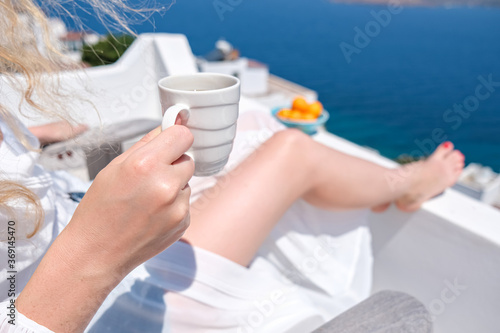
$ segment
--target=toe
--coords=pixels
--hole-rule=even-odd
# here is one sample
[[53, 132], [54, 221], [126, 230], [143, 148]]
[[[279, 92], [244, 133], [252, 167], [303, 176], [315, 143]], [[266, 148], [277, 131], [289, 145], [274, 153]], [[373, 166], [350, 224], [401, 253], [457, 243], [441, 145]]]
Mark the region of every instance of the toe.
[[398, 201], [396, 201], [395, 204], [398, 209], [403, 212], [410, 213], [414, 212], [420, 209], [421, 205], [421, 204], [414, 203], [409, 205], [404, 204]]
[[446, 141], [439, 145], [434, 153], [435, 156], [442, 158], [446, 157], [449, 153], [453, 151], [454, 146], [450, 141]]
[[446, 157], [447, 160], [456, 165], [460, 165], [464, 164], [465, 160], [465, 158], [463, 154], [459, 151], [457, 150], [453, 150], [455, 151], [450, 152]]
[[372, 211], [376, 213], [380, 213], [384, 212], [390, 207], [391, 203], [390, 202], [388, 203], [382, 204], [371, 208]]

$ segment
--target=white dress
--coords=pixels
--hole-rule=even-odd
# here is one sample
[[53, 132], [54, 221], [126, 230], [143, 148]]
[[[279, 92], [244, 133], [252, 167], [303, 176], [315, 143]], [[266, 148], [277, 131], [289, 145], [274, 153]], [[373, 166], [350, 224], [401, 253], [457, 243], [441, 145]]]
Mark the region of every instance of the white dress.
[[[371, 265], [370, 236], [366, 222], [366, 211], [335, 213], [317, 209], [302, 201], [297, 201], [280, 220], [247, 269], [225, 258], [182, 242], [177, 243], [133, 271], [111, 292], [87, 328], [86, 332], [306, 332], [311, 330], [367, 297], [371, 288]], [[18, 241], [16, 245], [17, 293], [21, 291], [36, 267], [38, 260], [68, 221], [76, 206], [67, 196], [68, 186], [79, 187], [63, 173], [49, 174], [36, 164], [36, 154], [27, 152], [0, 119], [0, 128], [4, 135], [4, 141], [0, 146], [0, 172], [36, 190], [42, 201], [46, 216], [43, 228], [29, 241]], [[274, 132], [282, 128], [270, 118], [260, 116], [258, 128], [238, 132], [228, 168], [232, 168]], [[1, 264], [0, 299], [6, 302], [0, 304], [0, 332], [51, 332], [17, 312], [15, 326], [9, 324], [7, 290], [6, 243], [0, 243]], [[215, 184], [216, 177], [194, 178], [190, 183], [192, 190], [192, 201], [199, 199], [201, 192]]]

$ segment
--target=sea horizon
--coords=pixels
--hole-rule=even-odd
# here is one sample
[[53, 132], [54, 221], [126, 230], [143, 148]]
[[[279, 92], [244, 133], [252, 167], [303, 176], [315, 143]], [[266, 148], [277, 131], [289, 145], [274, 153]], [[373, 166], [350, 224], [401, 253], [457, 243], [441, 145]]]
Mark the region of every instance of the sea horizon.
[[[466, 156], [466, 163], [474, 162], [492, 167], [496, 173], [500, 171], [500, 9], [485, 7], [401, 7], [395, 9], [385, 5], [351, 4], [337, 4], [322, 0], [312, 0], [306, 4], [297, 0], [285, 0], [242, 2], [223, 11], [214, 7], [214, 2], [192, 0], [188, 3], [180, 2], [174, 4], [162, 15], [153, 15], [149, 21], [131, 27], [138, 32], [160, 32], [181, 33], [187, 36], [195, 55], [203, 55], [209, 52], [219, 38], [224, 38], [240, 50], [242, 55], [267, 64], [271, 73], [317, 91], [319, 99], [330, 112], [331, 118], [326, 126], [329, 131], [361, 145], [374, 148], [389, 158], [395, 158], [403, 154], [426, 154], [442, 141], [451, 140]], [[93, 15], [78, 13], [86, 27], [101, 33], [107, 31]], [[478, 89], [483, 93], [481, 99], [475, 95]]]

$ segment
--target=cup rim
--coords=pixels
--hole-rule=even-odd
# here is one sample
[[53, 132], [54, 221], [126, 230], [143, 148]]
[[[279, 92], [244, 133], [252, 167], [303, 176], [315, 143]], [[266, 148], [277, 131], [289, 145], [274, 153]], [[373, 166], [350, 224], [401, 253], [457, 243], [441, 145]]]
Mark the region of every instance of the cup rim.
[[[206, 94], [210, 94], [214, 92], [219, 92], [217, 93], [223, 92], [226, 90], [231, 90], [240, 85], [240, 81], [237, 77], [230, 75], [217, 73], [200, 72], [202, 73], [181, 74], [177, 74], [171, 75], [164, 77], [158, 81], [158, 87], [161, 89], [174, 92], [186, 94], [201, 95]], [[162, 86], [162, 82], [172, 78], [181, 77], [185, 77], [187, 76], [212, 76], [228, 78], [235, 80], [234, 84], [228, 87], [209, 90], [203, 91], [196, 91], [184, 90], [166, 87]]]

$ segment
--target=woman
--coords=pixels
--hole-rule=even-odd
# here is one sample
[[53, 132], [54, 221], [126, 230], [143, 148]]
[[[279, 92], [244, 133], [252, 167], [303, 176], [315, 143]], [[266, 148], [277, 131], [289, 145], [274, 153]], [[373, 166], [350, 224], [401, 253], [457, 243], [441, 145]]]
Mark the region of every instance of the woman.
[[[79, 332], [85, 329], [94, 332], [171, 331], [190, 332], [285, 331], [293, 327], [306, 331], [326, 320], [336, 301], [334, 295], [320, 280], [330, 275], [313, 272], [314, 280], [288, 275], [284, 263], [291, 260], [284, 251], [281, 260], [271, 248], [291, 239], [291, 225], [283, 232], [275, 228], [283, 215], [296, 214], [294, 206], [323, 215], [328, 210], [346, 211], [368, 208], [383, 212], [393, 201], [401, 210], [414, 211], [425, 201], [454, 183], [463, 168], [465, 158], [448, 142], [442, 144], [428, 160], [390, 170], [321, 145], [296, 130], [280, 130], [241, 162], [244, 156], [234, 155], [238, 165], [215, 184], [196, 184], [196, 192], [200, 198], [193, 203], [189, 214], [190, 187], [188, 183], [193, 173], [193, 162], [184, 154], [192, 143], [192, 136], [185, 126], [177, 125], [164, 131], [154, 130], [101, 171], [76, 209], [57, 182], [57, 175], [48, 174], [36, 164], [36, 153], [28, 149], [38, 144], [37, 139], [7, 110], [2, 109], [0, 155], [2, 179], [0, 197], [2, 223], [6, 224], [2, 239], [7, 241], [12, 232], [16, 240], [13, 268], [3, 263], [4, 281], [14, 275], [17, 314], [10, 316], [11, 296], [1, 305], [0, 332]], [[2, 2], [3, 12], [15, 28], [6, 37], [14, 47], [0, 49], [0, 55], [7, 70], [14, 68], [28, 79], [25, 99], [32, 104], [31, 91], [38, 86], [37, 73], [40, 69], [52, 69], [49, 61], [40, 60], [45, 67], [29, 65], [39, 51], [15, 44], [17, 9], [9, 2]], [[332, 246], [313, 251], [317, 262], [334, 260], [337, 252], [352, 252], [349, 244], [342, 249]], [[363, 299], [370, 287], [362, 282], [359, 295], [343, 295], [345, 304]], [[36, 18], [41, 13], [27, 0], [15, 3]], [[318, 233], [311, 232], [313, 245], [317, 246], [325, 228]], [[4, 242], [0, 252], [7, 262], [10, 243]], [[248, 139], [257, 132], [253, 129], [242, 133]], [[35, 213], [42, 209], [45, 214], [26, 214], [26, 206]], [[344, 280], [341, 274], [333, 278], [340, 286]], [[358, 244], [366, 252], [367, 238]], [[271, 255], [256, 255], [266, 247]], [[349, 232], [349, 225], [343, 231], [335, 230], [341, 235]], [[41, 137], [40, 128], [32, 130]], [[341, 263], [333, 268], [344, 269]], [[357, 275], [370, 274], [361, 270]]]

